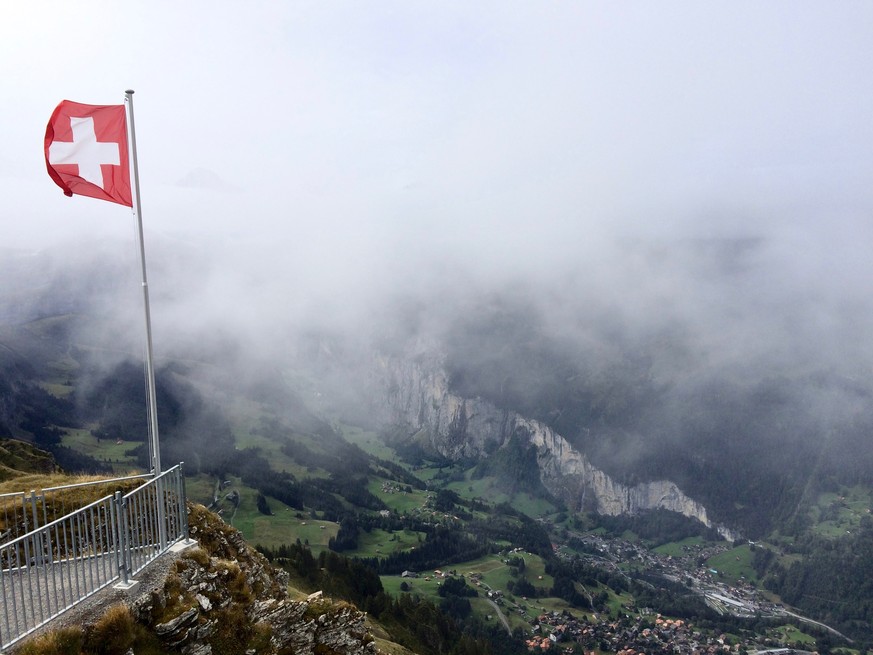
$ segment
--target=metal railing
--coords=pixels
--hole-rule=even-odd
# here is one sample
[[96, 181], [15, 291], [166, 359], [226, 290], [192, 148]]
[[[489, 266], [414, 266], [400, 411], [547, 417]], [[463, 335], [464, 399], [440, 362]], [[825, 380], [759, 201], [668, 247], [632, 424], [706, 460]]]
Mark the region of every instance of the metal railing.
[[184, 475], [181, 463], [124, 495], [118, 491], [47, 523], [0, 546], [0, 589], [3, 595], [0, 610], [0, 650], [9, 647], [73, 606], [114, 582], [127, 587], [131, 578], [176, 542], [187, 537], [188, 529]]
[[82, 503], [77, 503], [74, 497], [76, 491], [89, 487], [109, 485], [139, 481], [144, 481], [151, 478], [152, 474], [141, 474], [45, 488], [39, 491], [19, 492], [0, 494], [0, 506], [3, 522], [0, 532], [0, 544], [4, 543], [23, 535], [64, 515], [79, 507]]

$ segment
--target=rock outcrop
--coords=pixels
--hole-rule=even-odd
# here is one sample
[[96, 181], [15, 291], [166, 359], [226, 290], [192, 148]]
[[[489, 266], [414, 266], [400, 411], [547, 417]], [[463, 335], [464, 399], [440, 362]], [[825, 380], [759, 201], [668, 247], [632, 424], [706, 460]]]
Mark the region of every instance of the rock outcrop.
[[290, 597], [287, 572], [273, 568], [267, 559], [248, 545], [240, 533], [202, 506], [188, 504], [192, 545], [180, 553], [167, 552], [137, 574], [137, 585], [130, 589], [106, 588], [68, 610], [9, 652], [46, 653], [116, 653], [155, 652], [193, 655], [376, 655], [376, 642], [365, 624], [365, 614], [346, 602], [330, 599], [317, 592], [302, 600]]
[[137, 622], [149, 627], [167, 651], [193, 655], [208, 655], [224, 653], [256, 654], [291, 653], [299, 654], [328, 653], [339, 655], [370, 655], [376, 652], [375, 642], [365, 627], [363, 613], [347, 603], [330, 600], [317, 593], [304, 600], [294, 600], [288, 596], [287, 574], [272, 567], [262, 555], [248, 546], [241, 534], [201, 507], [195, 506], [190, 513], [191, 535], [200, 543], [181, 554], [161, 588], [138, 597], [131, 604], [131, 612]]
[[596, 467], [564, 438], [545, 424], [499, 408], [484, 400], [459, 397], [450, 391], [446, 372], [437, 358], [406, 359], [382, 357], [376, 363], [378, 383], [373, 390], [384, 397], [382, 421], [387, 424], [405, 426], [407, 432], [425, 441], [433, 451], [451, 460], [481, 459], [503, 447], [514, 437], [535, 448], [542, 483], [549, 492], [560, 498], [576, 511], [590, 510], [609, 515], [631, 514], [650, 509], [667, 509], [698, 520], [708, 527], [716, 527], [723, 537], [731, 539], [736, 536], [724, 526], [714, 526], [702, 504], [690, 498], [670, 480], [647, 481], [631, 486], [621, 484]]

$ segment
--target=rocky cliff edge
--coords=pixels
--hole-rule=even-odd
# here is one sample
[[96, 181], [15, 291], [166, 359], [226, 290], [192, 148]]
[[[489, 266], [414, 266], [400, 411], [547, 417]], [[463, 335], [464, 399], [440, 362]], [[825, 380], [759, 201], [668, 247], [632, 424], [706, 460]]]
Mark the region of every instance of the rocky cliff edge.
[[266, 559], [246, 543], [241, 534], [202, 506], [189, 504], [190, 535], [196, 543], [175, 556], [165, 555], [137, 576], [143, 582], [128, 592], [109, 589], [56, 619], [42, 633], [16, 647], [16, 655], [39, 655], [50, 653], [102, 653], [123, 655], [144, 652], [177, 653], [188, 655], [376, 655], [376, 643], [365, 625], [365, 615], [349, 603], [331, 600], [317, 592], [302, 601], [290, 598], [287, 573], [273, 568]]

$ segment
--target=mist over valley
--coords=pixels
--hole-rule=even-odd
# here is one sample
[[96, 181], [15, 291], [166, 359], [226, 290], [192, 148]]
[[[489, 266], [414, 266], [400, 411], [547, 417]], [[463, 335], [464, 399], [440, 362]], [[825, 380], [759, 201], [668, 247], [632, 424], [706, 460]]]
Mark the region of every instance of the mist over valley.
[[[412, 384], [386, 374], [384, 361], [417, 366], [423, 375], [444, 374], [447, 394], [536, 422], [551, 430], [617, 482], [628, 486], [665, 479], [707, 509], [713, 521], [753, 538], [802, 518], [819, 492], [871, 481], [869, 346], [859, 336], [869, 322], [869, 302], [836, 275], [816, 277], [802, 258], [783, 261], [778, 236], [685, 238], [674, 242], [622, 238], [579, 262], [554, 261], [542, 271], [516, 249], [519, 265], [497, 273], [478, 260], [447, 263], [452, 253], [380, 258], [367, 277], [323, 278], [310, 262], [287, 261], [261, 243], [265, 255], [247, 268], [232, 265], [248, 250], [233, 243], [197, 247], [180, 239], [158, 238], [150, 247], [159, 371], [196, 382], [206, 401], [224, 405], [238, 392], [278, 407], [305, 407], [316, 393], [322, 420], [349, 419], [379, 431], [430, 429], [424, 452], [446, 456], [436, 425], [404, 416], [390, 404], [388, 384]], [[40, 344], [55, 336], [82, 368], [74, 371], [78, 402], [106, 376], [137, 360], [141, 337], [135, 270], [124, 264], [125, 246], [108, 242], [99, 247], [68, 246], [7, 258], [9, 290], [2, 299], [5, 329], [23, 345], [8, 340], [6, 350], [33, 361], [35, 345], [26, 338], [38, 325]], [[512, 430], [491, 434], [490, 452], [508, 443]], [[580, 499], [567, 498], [571, 507], [582, 508]], [[43, 334], [50, 320], [60, 326]]]

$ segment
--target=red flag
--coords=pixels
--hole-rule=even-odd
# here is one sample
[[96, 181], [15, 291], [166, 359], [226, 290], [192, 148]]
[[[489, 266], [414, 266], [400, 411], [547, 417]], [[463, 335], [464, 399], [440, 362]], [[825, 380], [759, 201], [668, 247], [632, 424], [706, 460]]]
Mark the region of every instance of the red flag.
[[48, 173], [68, 197], [74, 194], [101, 199], [132, 207], [125, 105], [111, 105], [105, 106], [89, 105], [63, 100], [52, 113], [46, 129], [44, 149]]

